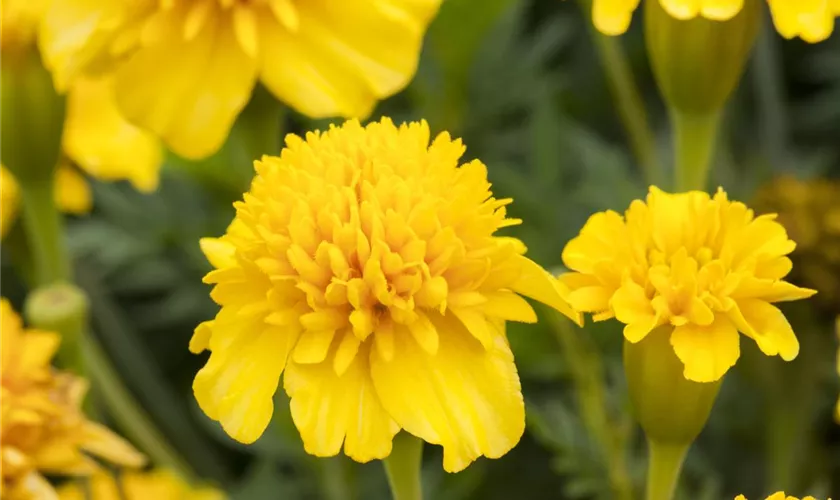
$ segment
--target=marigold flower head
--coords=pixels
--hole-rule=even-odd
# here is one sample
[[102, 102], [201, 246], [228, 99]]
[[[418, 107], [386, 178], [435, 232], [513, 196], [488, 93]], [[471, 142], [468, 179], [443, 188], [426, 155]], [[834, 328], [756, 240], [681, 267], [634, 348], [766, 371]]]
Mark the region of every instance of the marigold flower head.
[[[840, 0], [767, 0], [777, 31], [786, 38], [800, 37], [807, 42], [816, 43], [829, 37], [832, 33], [836, 16], [840, 16]], [[662, 6], [673, 18], [686, 20], [701, 16], [710, 20], [723, 21], [731, 19], [743, 8], [745, 0], [645, 0], [649, 1], [659, 1]], [[594, 0], [592, 15], [595, 26], [602, 32], [608, 35], [619, 35], [627, 30], [633, 13], [641, 0]]]
[[102, 72], [114, 74], [117, 98], [122, 113], [135, 123], [163, 138], [174, 152], [189, 158], [205, 157], [220, 148], [235, 119], [248, 100], [258, 79], [279, 99], [304, 114], [315, 117], [337, 116], [364, 117], [370, 113], [376, 101], [402, 89], [414, 74], [425, 30], [441, 0], [401, 0], [385, 2], [377, 0], [330, 0], [317, 2], [292, 0], [141, 0], [137, 1], [89, 0], [67, 0], [51, 4], [40, 35], [40, 47], [59, 87], [64, 87], [81, 73]]
[[791, 276], [799, 283], [819, 291], [815, 301], [831, 319], [840, 313], [840, 180], [821, 178], [801, 180], [791, 176], [779, 176], [760, 188], [755, 200], [755, 208], [778, 214], [778, 220], [797, 243], [796, 251], [790, 256], [794, 264]]
[[55, 492], [41, 474], [88, 475], [100, 468], [87, 454], [95, 455], [116, 464], [135, 467], [143, 465], [145, 459], [127, 443], [107, 429], [86, 419], [79, 408], [87, 388], [83, 380], [68, 373], [56, 372], [49, 364], [61, 340], [56, 333], [34, 330], [23, 330], [20, 319], [5, 299], [0, 299], [0, 335], [2, 339], [2, 375], [0, 407], [0, 464], [2, 468], [2, 497], [11, 500], [28, 500], [55, 497]]
[[198, 326], [190, 346], [195, 353], [208, 348], [212, 353], [206, 366], [197, 373], [193, 388], [201, 408], [239, 442], [252, 442], [264, 431], [272, 412], [272, 398], [282, 372], [293, 419], [310, 454], [330, 457], [341, 450], [359, 462], [389, 456], [394, 435], [401, 429], [444, 448], [444, 468], [458, 472], [481, 454], [495, 459], [514, 447], [524, 430], [524, 409], [519, 380], [504, 329], [504, 321], [536, 322], [534, 310], [519, 294], [533, 298], [580, 320], [562, 298], [562, 285], [528, 257], [520, 240], [494, 235], [497, 230], [521, 222], [507, 217], [505, 207], [513, 200], [493, 198], [485, 166], [477, 160], [458, 165], [465, 146], [443, 132], [429, 145], [430, 133], [426, 122], [395, 126], [389, 119], [362, 127], [356, 120], [304, 138], [289, 134], [281, 157], [265, 157], [256, 163], [257, 175], [223, 238], [202, 240], [202, 248], [215, 269], [204, 278], [215, 286], [210, 296], [222, 307], [215, 319]]
[[596, 321], [615, 317], [625, 325], [623, 336], [632, 343], [638, 342], [659, 325], [673, 325], [670, 341], [683, 364], [685, 377], [698, 383], [719, 380], [737, 360], [740, 352], [738, 330], [753, 339], [764, 353], [791, 360], [798, 355], [799, 344], [784, 314], [770, 303], [806, 298], [814, 294], [814, 290], [799, 288], [783, 280], [793, 267], [787, 255], [796, 247], [773, 215], [757, 216], [742, 203], [730, 201], [722, 188], [713, 197], [698, 191], [670, 195], [652, 186], [646, 201], [635, 200], [623, 216], [613, 211], [597, 213], [589, 219], [579, 235], [568, 243], [563, 252], [563, 262], [573, 272], [561, 275], [560, 280], [571, 289], [569, 300], [575, 309], [592, 313]]
[[156, 469], [148, 472], [127, 471], [120, 473], [119, 488], [115, 476], [104, 471], [99, 472], [90, 478], [90, 495], [86, 496], [84, 488], [76, 482], [61, 486], [58, 490], [58, 500], [65, 500], [224, 500], [228, 497], [221, 491], [210, 486], [193, 487], [175, 474], [165, 469]]
[[[790, 496], [785, 495], [785, 492], [779, 491], [767, 497], [765, 500], [800, 500], [798, 497]], [[806, 496], [801, 498], [801, 500], [817, 500], [815, 497], [810, 496]], [[738, 495], [734, 500], [747, 500], [744, 495]], [[831, 500], [830, 498], [827, 500]]]

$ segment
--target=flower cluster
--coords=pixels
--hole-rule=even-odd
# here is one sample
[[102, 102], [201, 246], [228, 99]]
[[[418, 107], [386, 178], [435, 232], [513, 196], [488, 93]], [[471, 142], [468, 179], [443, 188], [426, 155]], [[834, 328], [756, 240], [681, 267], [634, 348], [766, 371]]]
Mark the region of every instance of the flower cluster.
[[764, 353], [790, 360], [798, 356], [798, 341], [784, 315], [772, 303], [809, 297], [816, 291], [797, 287], [782, 279], [791, 271], [791, 260], [787, 257], [796, 247], [773, 215], [757, 216], [742, 203], [731, 201], [721, 189], [713, 197], [698, 191], [670, 195], [652, 186], [646, 201], [634, 201], [624, 215], [611, 211], [601, 212], [590, 217], [578, 236], [568, 243], [563, 252], [563, 261], [572, 272], [560, 276], [560, 281], [572, 290], [568, 298], [574, 309], [592, 313], [596, 321], [615, 317], [625, 325], [624, 336], [631, 343], [639, 342], [654, 328], [664, 325], [674, 328], [669, 339], [685, 370], [684, 377], [697, 383], [719, 380], [737, 360], [740, 353], [738, 331], [753, 339]]
[[35, 330], [23, 330], [20, 318], [3, 298], [0, 302], [0, 333], [2, 337], [2, 377], [0, 407], [0, 463], [2, 467], [2, 490], [4, 499], [19, 500], [54, 498], [55, 492], [41, 473], [65, 475], [89, 475], [100, 469], [89, 453], [115, 464], [132, 467], [142, 466], [146, 459], [127, 443], [107, 429], [86, 419], [79, 408], [86, 391], [86, 382], [68, 373], [57, 372], [49, 365], [61, 339], [55, 333]]
[[[767, 0], [777, 31], [786, 38], [800, 37], [804, 40], [812, 43], [822, 41], [830, 36], [834, 27], [835, 17], [840, 16], [840, 4], [836, 1], [813, 1]], [[649, 1], [659, 1], [662, 6], [673, 18], [686, 20], [701, 16], [710, 20], [723, 21], [731, 19], [742, 10], [745, 0], [645, 0]], [[609, 35], [617, 35], [625, 32], [631, 21], [632, 14], [639, 4], [641, 0], [594, 0], [592, 16], [596, 27], [602, 32]]]
[[505, 333], [505, 320], [535, 322], [537, 318], [523, 294], [579, 319], [564, 300], [564, 287], [528, 257], [520, 240], [495, 235], [497, 230], [520, 222], [507, 217], [505, 207], [513, 200], [493, 198], [485, 166], [478, 160], [458, 165], [465, 147], [444, 132], [431, 142], [426, 122], [395, 126], [388, 118], [362, 127], [356, 120], [304, 138], [289, 134], [281, 157], [265, 157], [256, 163], [257, 175], [223, 238], [202, 240], [202, 248], [215, 269], [204, 278], [215, 287], [210, 295], [222, 307], [215, 319], [198, 327], [189, 347], [196, 353], [209, 348], [212, 356], [195, 378], [194, 392], [202, 409], [238, 441], [252, 442], [263, 432], [272, 414], [272, 398], [282, 372], [293, 418], [308, 452], [318, 456], [335, 455], [341, 450], [357, 461], [388, 457], [394, 435], [401, 429], [444, 448], [444, 468], [459, 472], [478, 456], [499, 457], [512, 448], [525, 430], [524, 408], [519, 379]]

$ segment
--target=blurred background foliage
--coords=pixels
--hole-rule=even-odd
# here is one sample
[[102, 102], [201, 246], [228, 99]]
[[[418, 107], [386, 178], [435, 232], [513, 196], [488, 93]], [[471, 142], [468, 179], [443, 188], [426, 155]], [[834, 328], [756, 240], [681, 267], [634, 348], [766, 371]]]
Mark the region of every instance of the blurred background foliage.
[[[531, 256], [546, 267], [561, 266], [561, 250], [592, 212], [609, 208], [620, 210], [646, 193], [646, 183], [622, 127], [598, 47], [623, 51], [641, 92], [657, 147], [649, 161], [652, 179], [666, 187], [670, 181], [669, 131], [666, 114], [650, 75], [639, 18], [626, 36], [605, 40], [592, 31], [584, 2], [544, 0], [447, 0], [429, 31], [417, 76], [404, 92], [380, 104], [375, 113], [399, 121], [426, 118], [434, 131], [446, 130], [465, 139], [468, 157], [485, 161], [497, 195], [514, 197], [513, 215], [527, 221], [510, 232], [526, 242]], [[95, 209], [90, 216], [69, 220], [68, 236], [78, 280], [91, 296], [93, 328], [122, 378], [176, 453], [196, 474], [225, 488], [236, 499], [267, 498], [350, 500], [389, 498], [380, 463], [360, 465], [345, 458], [318, 460], [304, 455], [281, 390], [272, 427], [253, 447], [236, 444], [198, 410], [190, 388], [193, 376], [205, 359], [186, 350], [193, 328], [217, 312], [201, 279], [210, 268], [197, 246], [199, 237], [221, 234], [233, 215], [232, 203], [246, 190], [253, 173], [249, 150], [278, 153], [282, 134], [327, 127], [328, 121], [314, 121], [288, 112], [282, 124], [268, 123], [257, 131], [238, 123], [223, 150], [197, 165], [169, 157], [158, 192], [144, 196], [127, 185], [93, 181]], [[439, 448], [426, 446], [424, 477], [427, 498], [439, 500], [532, 498], [639, 499], [645, 468], [643, 442], [629, 415], [620, 361], [622, 339], [617, 321], [579, 328], [543, 310], [540, 325], [510, 325], [509, 334], [523, 382], [529, 429], [519, 446], [501, 460], [480, 460], [464, 472], [453, 476], [441, 471]], [[744, 493], [753, 499], [782, 487], [804, 494], [840, 497], [840, 428], [830, 416], [838, 390], [830, 316], [803, 305], [785, 310], [804, 344], [799, 359], [785, 366], [778, 358], [757, 356], [754, 343], [742, 341], [743, 359], [728, 376], [710, 422], [689, 455], [679, 498], [721, 499]], [[772, 29], [764, 29], [737, 93], [728, 106], [713, 173], [714, 183], [725, 186], [731, 197], [750, 202], [761, 184], [782, 172], [802, 179], [840, 176], [840, 35], [816, 45], [781, 40]], [[23, 295], [20, 267], [9, 265], [22, 253], [20, 228], [14, 228], [3, 256], [2, 283], [4, 294], [19, 302]], [[260, 114], [271, 97], [258, 91], [244, 114]]]

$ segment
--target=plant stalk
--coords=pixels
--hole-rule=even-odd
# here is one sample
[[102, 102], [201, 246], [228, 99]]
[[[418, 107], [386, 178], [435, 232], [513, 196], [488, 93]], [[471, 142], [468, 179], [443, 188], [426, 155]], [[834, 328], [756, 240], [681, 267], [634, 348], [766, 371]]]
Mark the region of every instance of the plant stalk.
[[401, 432], [394, 437], [392, 452], [383, 462], [394, 500], [422, 500], [421, 466], [423, 441], [405, 432]]

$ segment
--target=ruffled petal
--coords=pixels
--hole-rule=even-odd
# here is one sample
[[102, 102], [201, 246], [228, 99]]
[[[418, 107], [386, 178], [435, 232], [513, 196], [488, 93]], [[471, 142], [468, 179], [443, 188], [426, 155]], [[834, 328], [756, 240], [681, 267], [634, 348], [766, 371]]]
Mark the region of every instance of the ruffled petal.
[[736, 306], [730, 310], [729, 316], [738, 328], [745, 334], [755, 340], [762, 352], [768, 355], [780, 355], [784, 360], [789, 361], [795, 359], [799, 351], [799, 344], [790, 324], [780, 310], [767, 302], [760, 300], [747, 299], [738, 301]]
[[108, 181], [129, 180], [137, 189], [149, 192], [157, 187], [159, 170], [163, 159], [163, 153], [159, 142], [153, 135], [138, 128], [128, 122], [120, 115], [113, 93], [112, 83], [109, 78], [92, 79], [80, 78], [75, 81], [69, 93], [63, 140], [64, 151], [72, 160], [92, 176]]
[[91, 191], [87, 181], [77, 170], [70, 166], [65, 164], [60, 164], [56, 170], [55, 185], [55, 201], [61, 211], [74, 214], [83, 214], [87, 213], [91, 210], [93, 202]]
[[209, 341], [209, 347], [212, 352], [207, 364], [197, 373], [193, 385], [195, 396], [202, 410], [211, 418], [220, 422], [225, 431], [236, 440], [246, 444], [254, 442], [267, 427], [273, 412], [273, 396], [279, 384], [279, 378], [285, 366], [289, 354], [298, 336], [293, 329], [245, 323], [233, 330], [216, 325], [209, 327], [214, 329]]
[[[371, 378], [369, 362], [371, 341], [360, 345], [357, 353], [346, 367], [341, 375], [337, 374], [333, 360], [334, 353], [321, 363], [307, 365], [290, 362], [285, 375], [284, 387], [291, 400], [290, 406], [293, 420], [301, 435], [305, 449], [309, 454], [324, 457], [337, 455], [344, 443], [344, 453], [360, 463], [390, 455], [393, 437], [400, 428], [383, 408], [374, 390]], [[343, 335], [353, 335], [350, 331]]]
[[719, 315], [711, 325], [705, 326], [700, 326], [690, 323], [682, 326], [676, 327], [671, 335], [670, 340], [675, 352], [684, 365], [684, 377], [696, 382], [712, 382], [720, 379], [736, 362], [740, 355], [738, 330], [725, 316]]
[[[175, 153], [191, 159], [200, 159], [217, 151], [225, 140], [236, 117], [249, 100], [257, 72], [257, 62], [243, 51], [237, 41], [230, 18], [219, 13], [211, 14], [194, 38], [188, 40], [183, 37], [182, 21], [186, 7], [179, 5], [162, 14], [158, 32], [154, 42], [142, 47], [125, 62], [116, 73], [115, 90], [120, 110], [130, 120], [162, 137]], [[275, 60], [277, 67], [286, 64]]]
[[388, 361], [375, 349], [371, 356], [371, 370], [374, 386], [384, 407], [402, 428], [428, 442], [444, 446], [443, 466], [446, 471], [455, 472], [462, 470], [481, 455], [496, 459], [508, 452], [519, 440], [524, 430], [524, 406], [519, 379], [501, 324], [494, 322], [492, 347], [485, 349], [456, 318], [433, 315], [431, 319], [441, 334], [437, 355], [429, 355], [408, 335], [394, 335], [394, 356]]

